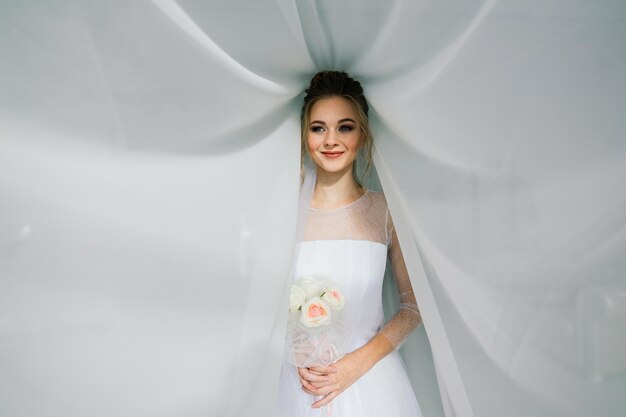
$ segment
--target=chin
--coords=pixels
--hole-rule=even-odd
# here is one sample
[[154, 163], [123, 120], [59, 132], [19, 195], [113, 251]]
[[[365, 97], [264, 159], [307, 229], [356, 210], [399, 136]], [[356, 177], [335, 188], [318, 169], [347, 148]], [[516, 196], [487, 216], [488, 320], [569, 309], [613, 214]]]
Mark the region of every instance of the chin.
[[352, 170], [352, 165], [347, 166], [347, 167], [342, 165], [341, 167], [331, 166], [326, 166], [321, 164], [317, 164], [318, 169], [330, 174], [342, 174], [346, 172], [351, 172]]

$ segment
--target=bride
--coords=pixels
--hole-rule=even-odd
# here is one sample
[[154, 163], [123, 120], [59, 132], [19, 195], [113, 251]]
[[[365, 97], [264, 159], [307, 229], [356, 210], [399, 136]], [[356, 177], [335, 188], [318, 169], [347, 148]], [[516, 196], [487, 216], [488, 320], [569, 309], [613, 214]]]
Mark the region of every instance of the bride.
[[[355, 159], [361, 154], [368, 170], [372, 162], [372, 141], [368, 120], [368, 106], [360, 83], [343, 72], [323, 71], [314, 76], [306, 93], [301, 115], [302, 150], [316, 165], [316, 180], [301, 242], [297, 253], [296, 276], [330, 276], [343, 292], [347, 303], [342, 314], [347, 326], [348, 347], [343, 357], [331, 365], [297, 368], [285, 360], [281, 373], [276, 416], [289, 417], [329, 415], [336, 417], [376, 416], [397, 417], [422, 416], [397, 349], [409, 334], [422, 322], [402, 254], [383, 193], [363, 189], [357, 174]], [[387, 259], [390, 259], [401, 301], [399, 311], [385, 324], [382, 307], [382, 285]]]

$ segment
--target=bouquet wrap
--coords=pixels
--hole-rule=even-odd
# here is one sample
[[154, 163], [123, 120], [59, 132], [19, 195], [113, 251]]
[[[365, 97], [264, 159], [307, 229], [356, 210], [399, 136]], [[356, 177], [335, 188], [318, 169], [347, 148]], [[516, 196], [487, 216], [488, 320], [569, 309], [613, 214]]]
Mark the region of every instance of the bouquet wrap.
[[323, 366], [332, 364], [341, 358], [345, 354], [348, 341], [348, 332], [342, 320], [342, 311], [345, 304], [343, 293], [330, 279], [305, 276], [298, 279], [291, 287], [286, 349], [286, 360], [298, 367]]

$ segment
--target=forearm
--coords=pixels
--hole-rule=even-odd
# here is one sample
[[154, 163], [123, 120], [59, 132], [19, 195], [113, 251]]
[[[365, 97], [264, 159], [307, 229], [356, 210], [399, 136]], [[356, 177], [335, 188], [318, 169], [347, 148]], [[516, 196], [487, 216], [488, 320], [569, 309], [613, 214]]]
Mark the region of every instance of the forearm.
[[403, 302], [394, 316], [383, 326], [379, 332], [385, 336], [393, 346], [394, 349], [398, 349], [406, 339], [422, 322], [421, 315], [417, 306], [414, 302]]
[[403, 307], [396, 314], [376, 335], [360, 348], [353, 352], [356, 356], [363, 367], [363, 373], [365, 373], [379, 361], [401, 345], [408, 335], [417, 327], [421, 324], [421, 317], [417, 308], [411, 308]]
[[362, 373], [366, 372], [374, 366], [379, 361], [394, 350], [394, 346], [388, 338], [379, 332], [363, 346], [353, 352], [352, 352], [358, 360], [359, 365], [360, 364]]

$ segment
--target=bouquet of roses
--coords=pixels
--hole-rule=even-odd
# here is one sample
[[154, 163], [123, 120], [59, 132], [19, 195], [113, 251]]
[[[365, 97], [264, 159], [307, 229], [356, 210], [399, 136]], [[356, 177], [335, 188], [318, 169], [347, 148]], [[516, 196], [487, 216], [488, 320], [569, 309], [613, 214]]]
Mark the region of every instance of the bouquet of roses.
[[336, 285], [326, 279], [305, 276], [299, 278], [291, 287], [289, 313], [286, 356], [296, 367], [322, 366], [332, 364], [343, 356], [348, 338], [341, 320], [341, 311], [346, 303], [343, 294]]

